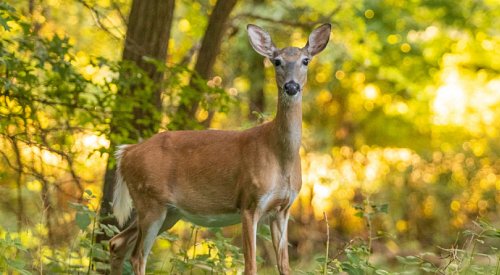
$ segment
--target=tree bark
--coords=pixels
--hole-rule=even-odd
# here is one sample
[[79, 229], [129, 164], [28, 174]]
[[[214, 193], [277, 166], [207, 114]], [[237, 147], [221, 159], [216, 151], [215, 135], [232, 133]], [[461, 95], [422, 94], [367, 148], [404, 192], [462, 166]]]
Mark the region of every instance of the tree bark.
[[52, 220], [52, 214], [53, 210], [51, 202], [50, 197], [49, 185], [47, 181], [42, 181], [42, 193], [41, 191], [42, 198], [42, 202], [43, 210], [45, 214], [45, 224], [47, 228], [48, 236], [48, 243], [51, 247], [55, 244], [54, 241], [53, 231]]
[[[211, 76], [216, 59], [219, 52], [222, 39], [224, 36], [230, 14], [238, 0], [218, 0], [213, 8], [202, 42], [194, 69], [196, 74], [203, 79], [207, 79]], [[195, 116], [199, 106], [200, 101], [196, 101], [190, 106], [182, 103], [179, 107], [179, 112], [186, 114], [185, 116], [181, 116], [179, 121], [173, 122], [176, 129], [185, 129], [190, 128], [191, 122], [196, 120]], [[191, 78], [190, 86], [202, 94], [201, 87], [197, 86], [193, 80], [195, 79], [195, 74]], [[212, 117], [213, 112], [203, 124], [201, 125], [208, 126]]]
[[[248, 118], [253, 121], [260, 119], [258, 113], [263, 113], [265, 110], [265, 96], [264, 92], [265, 76], [265, 70], [263, 64], [263, 58], [258, 54], [253, 54], [250, 60], [249, 69], [248, 71], [250, 79], [251, 87], [249, 91], [249, 109]], [[253, 5], [258, 6], [264, 4], [265, 0], [253, 0]], [[254, 52], [250, 45], [250, 43], [247, 43], [248, 51]]]
[[354, 130], [355, 130], [349, 110], [348, 103], [348, 96], [345, 90], [339, 88], [333, 91], [334, 96], [333, 98], [337, 103], [339, 107], [339, 111], [337, 116], [338, 128], [334, 133], [335, 139], [334, 146], [345, 146], [354, 147]]
[[[174, 6], [175, 0], [134, 0], [132, 6], [129, 17], [124, 49], [122, 57], [123, 60], [133, 61], [136, 65], [145, 71], [149, 77], [155, 82], [162, 81], [164, 74], [160, 71], [152, 64], [145, 61], [143, 57], [151, 57], [162, 62], [166, 61], [168, 45], [173, 17]], [[161, 90], [155, 91], [154, 100], [157, 109], [161, 110]]]
[[248, 119], [255, 121], [260, 117], [257, 113], [263, 113], [265, 110], [265, 95], [264, 93], [265, 75], [263, 63], [263, 59], [260, 55], [254, 54], [250, 60], [249, 74], [251, 85], [249, 92], [249, 110]]
[[[122, 58], [125, 61], [131, 61], [141, 68], [154, 83], [160, 83], [163, 79], [164, 73], [158, 70], [156, 66], [144, 60], [144, 57], [154, 58], [160, 62], [165, 62], [167, 57], [167, 52], [174, 12], [175, 0], [133, 0], [131, 10], [129, 16], [127, 30]], [[133, 115], [130, 119], [129, 123], [136, 131], [130, 131], [127, 139], [137, 142], [143, 135], [156, 132], [160, 124], [160, 118], [157, 114], [161, 111], [161, 89], [157, 88], [147, 100], [154, 103], [154, 108], [144, 108], [138, 107], [133, 109]], [[108, 218], [112, 212], [111, 205], [113, 194], [115, 175], [115, 168], [113, 155], [111, 153], [108, 159], [104, 180], [103, 193], [100, 210], [101, 223], [110, 224], [116, 224], [115, 218]], [[115, 146], [119, 144], [115, 137], [121, 135], [120, 126], [124, 121], [119, 122], [113, 117], [110, 127], [110, 151], [113, 151]], [[130, 94], [126, 91], [119, 90], [116, 104], [120, 104], [120, 99], [134, 95], [138, 96], [143, 87], [139, 85], [131, 88]], [[103, 235], [98, 235], [96, 241], [99, 242], [108, 238]]]
[[17, 196], [17, 231], [20, 233], [23, 227], [25, 214], [24, 213], [24, 204], [22, 194], [22, 177], [23, 165], [22, 163], [20, 150], [16, 139], [12, 138], [11, 140], [13, 148], [16, 158], [17, 167], [18, 167], [16, 184]]

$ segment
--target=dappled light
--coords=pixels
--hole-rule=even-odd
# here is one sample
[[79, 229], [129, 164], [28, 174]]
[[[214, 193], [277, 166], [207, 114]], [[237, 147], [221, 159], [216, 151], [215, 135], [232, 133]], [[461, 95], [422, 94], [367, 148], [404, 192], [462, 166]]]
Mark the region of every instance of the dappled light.
[[464, 90], [461, 85], [459, 76], [457, 71], [445, 72], [444, 85], [440, 87], [436, 92], [437, 94], [433, 104], [434, 110], [437, 113], [433, 123], [440, 124], [450, 124], [463, 125], [466, 114], [468, 100]]

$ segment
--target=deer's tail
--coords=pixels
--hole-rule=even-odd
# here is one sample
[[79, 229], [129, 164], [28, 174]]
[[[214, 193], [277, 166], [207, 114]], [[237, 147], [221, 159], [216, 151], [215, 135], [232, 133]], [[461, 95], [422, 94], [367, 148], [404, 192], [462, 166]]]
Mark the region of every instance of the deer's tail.
[[113, 195], [113, 212], [121, 228], [129, 218], [132, 210], [132, 200], [126, 183], [123, 177], [122, 173], [121, 164], [122, 158], [127, 147], [132, 145], [120, 145], [115, 153], [116, 163], [116, 180]]

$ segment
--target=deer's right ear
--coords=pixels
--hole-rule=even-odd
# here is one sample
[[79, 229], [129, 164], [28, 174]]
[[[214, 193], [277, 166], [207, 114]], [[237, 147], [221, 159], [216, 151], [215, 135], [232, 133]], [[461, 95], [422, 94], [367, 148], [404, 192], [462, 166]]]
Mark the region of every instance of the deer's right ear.
[[270, 36], [266, 31], [259, 27], [255, 25], [249, 24], [247, 27], [248, 34], [250, 42], [255, 51], [264, 56], [270, 59], [274, 57], [274, 53], [278, 50], [273, 43]]

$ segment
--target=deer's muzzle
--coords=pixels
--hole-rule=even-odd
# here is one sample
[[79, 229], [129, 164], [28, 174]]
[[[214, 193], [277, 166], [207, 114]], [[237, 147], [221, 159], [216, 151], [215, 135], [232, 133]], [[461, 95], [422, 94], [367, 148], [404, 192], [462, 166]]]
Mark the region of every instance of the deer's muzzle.
[[297, 83], [293, 81], [289, 81], [284, 85], [284, 89], [285, 93], [291, 96], [296, 95], [299, 91], [300, 93], [300, 85]]

